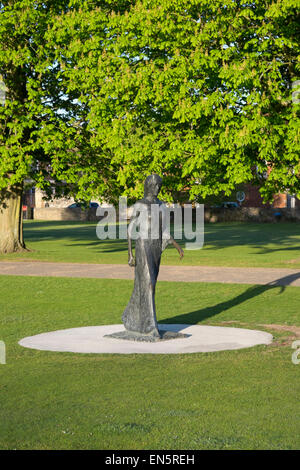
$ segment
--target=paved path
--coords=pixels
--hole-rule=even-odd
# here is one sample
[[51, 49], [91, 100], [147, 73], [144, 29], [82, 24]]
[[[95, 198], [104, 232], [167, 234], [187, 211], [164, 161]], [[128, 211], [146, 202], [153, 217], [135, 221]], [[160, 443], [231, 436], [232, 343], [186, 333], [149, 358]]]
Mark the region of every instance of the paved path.
[[[211, 282], [253, 284], [288, 285], [295, 286], [300, 286], [300, 270], [294, 269], [268, 268], [244, 268], [222, 267], [200, 266], [161, 266], [159, 276], [159, 280], [170, 281], [193, 282]], [[134, 275], [134, 270], [127, 265], [113, 264], [87, 264], [71, 263], [33, 262], [24, 261], [20, 262], [6, 262], [0, 261], [0, 275], [48, 276], [63, 277], [99, 278], [120, 279], [133, 279]]]

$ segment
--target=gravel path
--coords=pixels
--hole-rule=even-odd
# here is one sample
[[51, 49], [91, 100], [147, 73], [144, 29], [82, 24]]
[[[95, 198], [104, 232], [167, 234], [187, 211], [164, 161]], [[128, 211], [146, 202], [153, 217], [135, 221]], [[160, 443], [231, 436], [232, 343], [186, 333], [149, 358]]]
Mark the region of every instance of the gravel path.
[[[251, 284], [260, 284], [300, 286], [300, 270], [294, 269], [268, 268], [245, 268], [223, 267], [201, 266], [161, 266], [159, 276], [159, 280], [168, 281], [191, 282], [213, 282], [228, 283]], [[97, 278], [120, 279], [133, 279], [135, 270], [126, 265], [114, 264], [89, 264], [73, 263], [33, 262], [26, 261], [18, 262], [14, 262], [0, 261], [0, 275], [48, 276], [61, 277]]]

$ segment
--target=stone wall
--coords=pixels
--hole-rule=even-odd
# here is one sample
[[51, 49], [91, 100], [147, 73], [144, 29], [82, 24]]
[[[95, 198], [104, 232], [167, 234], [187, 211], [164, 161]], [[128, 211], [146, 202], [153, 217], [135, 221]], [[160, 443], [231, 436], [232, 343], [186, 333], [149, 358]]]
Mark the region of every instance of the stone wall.
[[255, 207], [242, 207], [238, 209], [217, 209], [205, 208], [205, 222], [211, 223], [222, 222], [263, 222], [261, 223], [283, 221], [300, 222], [300, 209], [273, 208], [269, 207], [265, 208]]
[[[205, 223], [228, 222], [274, 222], [283, 221], [300, 222], [300, 208], [292, 209], [281, 208], [279, 209], [272, 208], [246, 207], [242, 207], [238, 209], [229, 209], [205, 208]], [[66, 208], [61, 208], [50, 207], [46, 208], [34, 208], [34, 219], [39, 220], [59, 221], [63, 220], [68, 221], [99, 221], [102, 217], [96, 215], [96, 208], [91, 208], [84, 210], [77, 208], [72, 209]], [[130, 217], [130, 207], [128, 210], [128, 216]]]
[[91, 208], [84, 210], [77, 208], [71, 209], [67, 208], [45, 207], [41, 208], [34, 208], [34, 219], [37, 220], [62, 221], [62, 220], [67, 221], [99, 221], [102, 217], [96, 216], [96, 208]]
[[[90, 208], [83, 210], [80, 208], [74, 208], [72, 209], [64, 207], [65, 208], [51, 207], [41, 207], [33, 209], [33, 218], [37, 220], [44, 220], [59, 221], [63, 220], [70, 221], [98, 221], [104, 217], [96, 215], [97, 208]], [[127, 212], [127, 219], [130, 219], [132, 213], [133, 207], [128, 207]], [[110, 206], [107, 204], [103, 204], [102, 207], [104, 210]], [[118, 207], [116, 207], [116, 217], [118, 217]]]

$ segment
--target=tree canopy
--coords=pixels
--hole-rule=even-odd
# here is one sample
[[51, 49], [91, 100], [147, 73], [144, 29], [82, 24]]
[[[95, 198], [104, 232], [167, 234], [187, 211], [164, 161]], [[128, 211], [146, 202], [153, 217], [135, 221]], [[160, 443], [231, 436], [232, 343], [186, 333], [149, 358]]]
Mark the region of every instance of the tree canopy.
[[11, 0], [0, 4], [0, 71], [7, 89], [5, 105], [0, 106], [0, 189], [21, 182], [28, 177], [50, 194], [53, 186], [66, 188], [79, 199], [102, 197], [112, 201], [121, 194], [134, 198], [141, 196], [145, 176], [153, 172], [165, 175], [164, 197], [171, 200], [177, 192], [186, 190], [191, 200], [221, 193], [229, 194], [241, 183], [252, 182], [260, 185], [262, 194], [267, 200], [275, 193], [286, 190], [300, 195], [299, 172], [299, 104], [292, 101], [292, 85], [299, 77], [299, 17], [297, 0], [257, 1], [159, 0], [49, 1]]
[[[5, 99], [0, 106], [0, 189], [7, 199], [9, 189], [22, 184], [25, 179], [51, 196], [54, 190], [57, 197], [62, 192], [87, 200], [97, 193], [103, 197], [107, 197], [115, 191], [110, 186], [110, 181], [115, 180], [113, 166], [104, 154], [91, 142], [90, 132], [87, 128], [89, 111], [88, 106], [78, 99], [83, 95], [79, 85], [71, 89], [64, 75], [63, 50], [59, 50], [54, 31], [56, 21], [63, 17], [67, 23], [68, 18], [76, 12], [81, 17], [81, 12], [72, 7], [72, 2], [63, 0], [50, 1], [11, 0], [0, 4], [0, 78], [6, 88]], [[74, 66], [74, 61], [69, 61], [68, 66]], [[73, 40], [69, 35], [68, 42]]]

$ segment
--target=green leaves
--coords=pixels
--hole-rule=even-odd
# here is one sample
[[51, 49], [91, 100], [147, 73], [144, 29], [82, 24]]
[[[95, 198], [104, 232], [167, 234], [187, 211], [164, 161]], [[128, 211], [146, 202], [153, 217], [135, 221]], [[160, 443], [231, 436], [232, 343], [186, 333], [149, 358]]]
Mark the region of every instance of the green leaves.
[[[9, 170], [20, 180], [29, 175], [42, 187], [66, 182], [78, 199], [102, 197], [114, 201], [121, 193], [133, 199], [142, 195], [142, 181], [151, 172], [163, 173], [167, 181], [163, 197], [170, 200], [184, 190], [192, 200], [223, 192], [229, 194], [241, 183], [250, 181], [257, 182], [256, 166], [263, 173], [269, 169], [268, 179], [259, 179], [264, 197], [270, 199], [274, 192], [288, 190], [299, 194], [299, 104], [291, 101], [291, 86], [299, 77], [299, 26], [296, 1], [285, 0], [252, 2], [247, 4], [230, 1], [181, 0], [95, 1], [85, 2], [74, 0], [57, 2], [8, 2], [6, 9], [1, 10], [0, 39], [0, 71], [9, 86], [8, 101], [0, 109], [1, 136], [0, 187], [5, 186]], [[43, 177], [36, 168], [44, 168]]]

